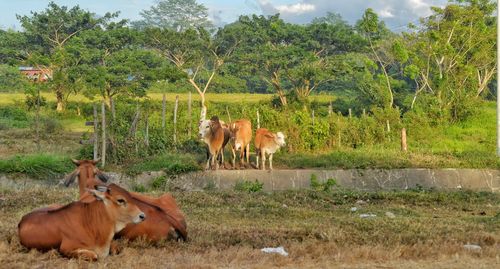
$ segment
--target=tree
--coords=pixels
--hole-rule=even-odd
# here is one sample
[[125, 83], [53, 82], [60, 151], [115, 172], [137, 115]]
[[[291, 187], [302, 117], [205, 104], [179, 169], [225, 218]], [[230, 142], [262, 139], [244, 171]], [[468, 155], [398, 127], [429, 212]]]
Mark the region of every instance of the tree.
[[368, 41], [370, 49], [378, 64], [383, 74], [384, 79], [386, 84], [387, 91], [389, 98], [387, 105], [387, 107], [392, 107], [394, 103], [394, 97], [393, 90], [391, 86], [391, 79], [387, 69], [389, 64], [388, 61], [385, 61], [377, 50], [376, 47], [379, 41], [386, 41], [389, 32], [384, 23], [378, 20], [378, 15], [370, 8], [368, 8], [363, 15], [361, 20], [357, 22], [357, 27], [360, 31], [365, 37]]
[[140, 28], [155, 27], [169, 29], [179, 32], [183, 32], [191, 28], [198, 29], [196, 28], [212, 29], [213, 25], [208, 18], [208, 9], [203, 4], [199, 4], [194, 0], [158, 0], [155, 6], [151, 6], [149, 10], [144, 10], [140, 13], [144, 20], [137, 21], [133, 23], [133, 26]]
[[[423, 93], [432, 97], [441, 115], [449, 115], [452, 121], [460, 120], [467, 116], [475, 106], [474, 102], [486, 91], [496, 72], [497, 65], [496, 60], [496, 33], [495, 2], [487, 0], [457, 0], [443, 8], [434, 7], [432, 15], [422, 20], [422, 29], [412, 34], [406, 34], [406, 48], [410, 51], [409, 58], [410, 64], [407, 69], [408, 73], [414, 75], [417, 86], [414, 97], [414, 103], [418, 94]], [[424, 104], [427, 108], [430, 104]]]
[[35, 12], [31, 12], [31, 16], [17, 16], [27, 36], [27, 44], [29, 45], [28, 62], [36, 66], [52, 69], [53, 73], [53, 79], [50, 83], [51, 88], [55, 92], [57, 99], [57, 111], [63, 111], [65, 98], [77, 88], [68, 87], [72, 81], [67, 75], [71, 73], [70, 69], [78, 64], [79, 60], [72, 57], [66, 50], [68, 42], [82, 33], [83, 31], [97, 28], [118, 15], [117, 13], [112, 14], [108, 13], [99, 18], [93, 13], [83, 10], [78, 6], [69, 9], [65, 6], [59, 6], [53, 2], [50, 2], [47, 8], [43, 11], [39, 13]]
[[146, 30], [147, 44], [173, 64], [180, 71], [185, 72], [187, 81], [198, 93], [201, 99], [201, 113], [200, 118], [205, 119], [207, 109], [205, 103], [205, 95], [215, 76], [225, 61], [233, 52], [237, 42], [231, 45], [225, 44], [220, 44], [214, 40], [208, 32], [202, 28], [196, 29], [189, 29], [183, 32], [178, 32], [168, 29], [153, 28]]

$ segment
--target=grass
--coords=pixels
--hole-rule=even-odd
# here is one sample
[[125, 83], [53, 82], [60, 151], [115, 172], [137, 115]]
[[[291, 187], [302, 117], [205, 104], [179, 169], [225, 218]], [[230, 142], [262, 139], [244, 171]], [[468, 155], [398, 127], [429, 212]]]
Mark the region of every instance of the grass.
[[74, 167], [68, 158], [64, 156], [53, 155], [49, 154], [34, 154], [30, 155], [16, 155], [6, 159], [0, 159], [0, 173], [7, 174], [22, 174], [34, 179], [53, 179], [66, 173], [74, 169]]
[[[494, 268], [498, 263], [498, 249], [500, 245], [500, 194], [462, 191], [456, 192], [438, 192], [426, 190], [413, 190], [394, 192], [364, 192], [336, 189], [329, 193], [309, 190], [277, 192], [273, 193], [257, 192], [253, 193], [229, 191], [177, 192], [172, 193], [187, 216], [189, 239], [187, 243], [167, 242], [152, 244], [142, 241], [129, 243], [122, 241], [118, 242], [125, 248], [122, 253], [98, 262], [94, 267], [123, 268], [218, 268], [222, 267], [241, 268], [270, 268], [283, 267], [306, 268], [372, 268], [376, 267], [385, 268]], [[89, 267], [88, 262], [63, 258], [55, 251], [44, 253], [24, 249], [18, 242], [16, 231], [17, 224], [21, 217], [35, 208], [54, 203], [68, 203], [77, 196], [77, 189], [33, 186], [19, 191], [0, 187], [0, 195], [2, 219], [0, 223], [0, 259], [6, 268], [49, 267]], [[283, 246], [290, 256], [285, 257], [260, 253], [259, 248]], [[478, 252], [467, 251], [462, 246], [467, 243], [480, 245], [482, 250]], [[378, 215], [373, 218], [364, 219], [359, 217], [363, 212]], [[394, 213], [395, 219], [384, 216], [387, 211]], [[350, 211], [353, 206], [358, 208], [356, 212]], [[155, 192], [150, 195], [161, 195]]]
[[200, 167], [197, 162], [193, 155], [187, 154], [163, 154], [165, 155], [156, 156], [143, 160], [137, 160], [137, 162], [133, 164], [129, 165], [125, 168], [125, 173], [132, 175], [136, 175], [142, 172], [151, 171], [165, 171], [167, 175], [176, 175], [188, 172], [200, 170]]

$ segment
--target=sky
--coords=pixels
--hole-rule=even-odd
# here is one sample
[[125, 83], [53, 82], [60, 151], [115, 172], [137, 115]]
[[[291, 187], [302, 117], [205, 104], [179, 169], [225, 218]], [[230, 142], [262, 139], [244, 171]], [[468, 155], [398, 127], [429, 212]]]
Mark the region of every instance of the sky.
[[[197, 0], [208, 8], [210, 17], [217, 27], [235, 21], [241, 15], [255, 14], [268, 15], [280, 13], [283, 20], [294, 23], [309, 23], [313, 18], [323, 16], [328, 12], [338, 13], [352, 25], [359, 19], [366, 8], [373, 8], [380, 18], [385, 21], [389, 28], [394, 31], [404, 31], [408, 23], [418, 23], [418, 18], [427, 16], [431, 13], [430, 6], [444, 6], [448, 0]], [[139, 12], [155, 4], [156, 0], [52, 0], [58, 4], [71, 7], [76, 5], [100, 15], [110, 12], [120, 11], [120, 17], [132, 20], [137, 20], [141, 18]], [[50, 1], [46, 0], [0, 0], [0, 28], [4, 29], [11, 28], [21, 30], [20, 24], [16, 18], [16, 14], [23, 15], [29, 15], [31, 11], [43, 11]]]

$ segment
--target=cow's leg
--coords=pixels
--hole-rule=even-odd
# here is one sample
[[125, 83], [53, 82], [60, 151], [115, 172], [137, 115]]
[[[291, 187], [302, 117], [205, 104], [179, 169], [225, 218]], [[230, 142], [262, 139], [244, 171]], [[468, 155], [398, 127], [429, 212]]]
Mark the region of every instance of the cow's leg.
[[251, 143], [247, 144], [246, 149], [246, 162], [249, 166], [250, 164], [250, 144]]
[[212, 156], [209, 152], [208, 160], [207, 158], [207, 163], [205, 169], [206, 170], [208, 170], [210, 168], [210, 164]]
[[243, 146], [241, 146], [240, 151], [240, 168], [243, 167], [244, 167], [244, 157], [245, 147]]
[[266, 160], [265, 151], [261, 151], [261, 159], [262, 157], [261, 164], [261, 170], [265, 170], [265, 162]]
[[273, 155], [272, 152], [269, 156], [269, 164], [270, 170], [273, 170], [272, 161]]
[[233, 147], [231, 147], [232, 155], [232, 165], [233, 169], [235, 168], [236, 152], [235, 148]]
[[260, 165], [259, 162], [259, 158], [260, 152], [257, 148], [256, 151], [256, 165], [258, 170]]
[[110, 255], [116, 255], [120, 253], [122, 249], [121, 248], [116, 242], [117, 241], [112, 241], [110, 245]]
[[215, 170], [218, 170], [219, 164], [219, 162], [217, 156], [219, 156], [220, 152], [220, 150], [217, 150], [215, 154], [216, 158], [216, 159], [213, 164], [214, 164], [215, 168]]
[[98, 256], [94, 251], [86, 249], [80, 248], [75, 248], [74, 244], [69, 243], [68, 241], [63, 239], [63, 240], [60, 247], [60, 252], [64, 255], [71, 258], [81, 258], [90, 261], [96, 261], [98, 257]]

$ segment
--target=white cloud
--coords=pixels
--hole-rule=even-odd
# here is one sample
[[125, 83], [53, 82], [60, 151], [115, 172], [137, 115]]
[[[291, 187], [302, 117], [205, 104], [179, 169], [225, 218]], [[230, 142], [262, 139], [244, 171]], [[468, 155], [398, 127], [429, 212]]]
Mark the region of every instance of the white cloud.
[[377, 12], [381, 18], [390, 18], [394, 17], [394, 15], [391, 11], [391, 8], [388, 7], [388, 8], [383, 9]]
[[300, 14], [309, 12], [314, 11], [316, 7], [312, 4], [300, 3], [295, 3], [297, 4], [287, 5], [280, 5], [275, 8], [279, 11], [281, 12], [279, 13], [285, 13]]

